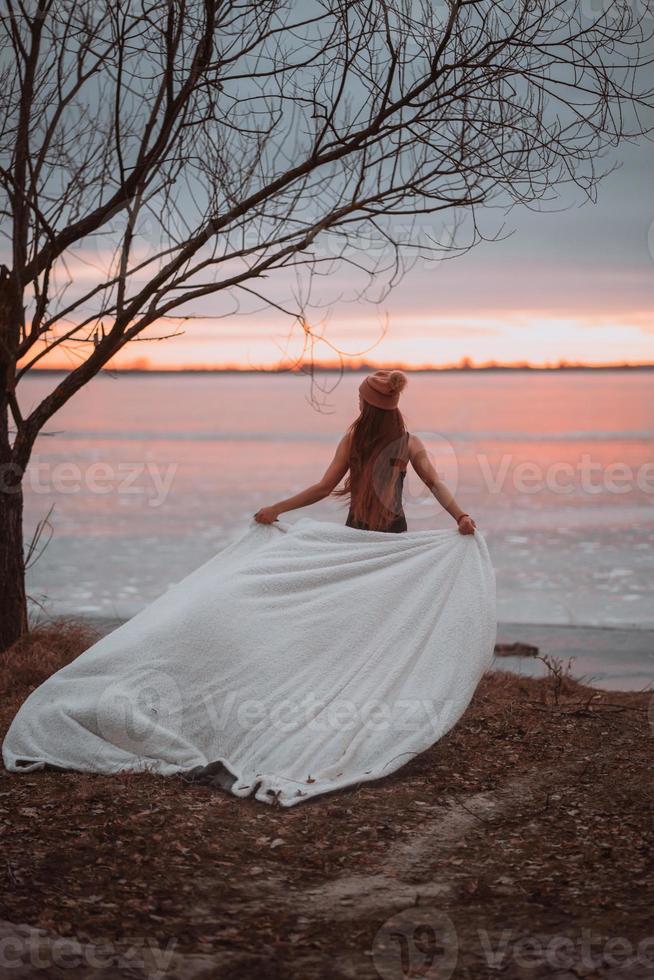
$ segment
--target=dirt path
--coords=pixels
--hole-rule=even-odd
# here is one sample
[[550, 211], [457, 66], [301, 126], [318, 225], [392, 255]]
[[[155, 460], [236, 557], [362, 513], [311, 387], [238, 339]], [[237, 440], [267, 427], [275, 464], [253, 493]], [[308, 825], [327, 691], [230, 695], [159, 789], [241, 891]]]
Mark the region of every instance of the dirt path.
[[[250, 888], [244, 886], [240, 900], [231, 905], [231, 917], [255, 922], [273, 904], [288, 917], [296, 917], [296, 930], [288, 937], [298, 945], [304, 935], [328, 920], [331, 925], [361, 917], [385, 920], [404, 910], [417, 910], [417, 916], [404, 915], [405, 928], [413, 928], [414, 922], [426, 918], [432, 926], [437, 922], [432, 912], [445, 907], [455, 888], [455, 877], [441, 874], [437, 880], [422, 880], [424, 872], [436, 852], [441, 860], [459, 847], [470, 833], [478, 829], [478, 821], [497, 820], [507, 809], [533, 801], [529, 777], [513, 780], [494, 793], [478, 793], [463, 801], [453, 801], [437, 806], [424, 805], [424, 822], [407, 838], [394, 843], [385, 855], [380, 873], [344, 873], [323, 884], [291, 890], [286, 888], [284, 878], [269, 876]], [[35, 958], [66, 968], [66, 975], [102, 977], [107, 970], [129, 971], [130, 975], [196, 978], [219, 969], [220, 974], [244, 964], [241, 956], [228, 951], [216, 955], [180, 954], [146, 944], [140, 948], [141, 966], [120, 942], [105, 948], [64, 941], [59, 936], [24, 925], [17, 926], [0, 922], [0, 949], [16, 944], [16, 960], [21, 946], [27, 954], [22, 969], [11, 969], [12, 978], [31, 977]], [[381, 935], [368, 962], [356, 963], [351, 955], [332, 959], [333, 975], [378, 977], [385, 944]], [[197, 903], [190, 909], [195, 921], [213, 923], [215, 914], [209, 904]], [[319, 955], [300, 954], [297, 965], [310, 972], [322, 969]], [[393, 961], [395, 951], [391, 943], [388, 974], [400, 976]], [[198, 886], [211, 892], [211, 879], [199, 877]]]

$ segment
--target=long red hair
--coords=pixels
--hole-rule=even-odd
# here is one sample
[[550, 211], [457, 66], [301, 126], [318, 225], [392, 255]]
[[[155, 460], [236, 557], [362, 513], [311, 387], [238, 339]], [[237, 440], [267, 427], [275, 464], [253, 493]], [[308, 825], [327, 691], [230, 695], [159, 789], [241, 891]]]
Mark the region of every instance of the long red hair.
[[396, 484], [401, 469], [406, 469], [408, 458], [408, 435], [400, 409], [380, 409], [364, 401], [360, 414], [350, 427], [350, 467], [344, 486], [334, 491], [334, 496], [348, 496], [353, 519], [358, 523], [365, 524], [371, 530], [385, 530], [398, 515], [395, 505]]

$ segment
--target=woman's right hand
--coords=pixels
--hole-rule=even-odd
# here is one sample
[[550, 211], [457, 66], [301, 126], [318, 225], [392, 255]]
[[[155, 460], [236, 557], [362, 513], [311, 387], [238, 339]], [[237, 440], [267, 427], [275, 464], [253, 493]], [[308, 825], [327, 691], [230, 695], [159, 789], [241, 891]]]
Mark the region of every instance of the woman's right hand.
[[266, 524], [270, 524], [274, 522], [278, 519], [279, 515], [275, 508], [270, 506], [262, 508], [254, 515], [254, 519], [259, 523]]
[[474, 534], [476, 526], [475, 521], [468, 515], [463, 515], [458, 524], [458, 529], [460, 534], [467, 535]]

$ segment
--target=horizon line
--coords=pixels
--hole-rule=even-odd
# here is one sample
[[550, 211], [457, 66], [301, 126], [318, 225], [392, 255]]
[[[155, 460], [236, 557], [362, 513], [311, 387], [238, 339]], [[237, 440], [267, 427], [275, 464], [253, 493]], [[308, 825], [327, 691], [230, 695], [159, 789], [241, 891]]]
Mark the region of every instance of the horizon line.
[[[97, 374], [125, 374], [289, 374], [310, 376], [313, 372], [338, 373], [345, 374], [379, 370], [400, 370], [406, 373], [452, 372], [525, 371], [546, 371], [550, 372], [578, 370], [595, 371], [618, 370], [654, 370], [654, 362], [617, 362], [595, 363], [559, 360], [555, 363], [507, 362], [488, 361], [477, 364], [465, 357], [459, 363], [409, 365], [398, 362], [357, 361], [343, 364], [327, 361], [310, 364], [293, 364], [266, 366], [248, 366], [230, 363], [208, 367], [185, 365], [171, 367], [151, 366], [137, 362], [131, 365], [115, 366], [106, 365]], [[67, 374], [73, 369], [66, 367], [35, 367], [30, 369], [29, 374]]]

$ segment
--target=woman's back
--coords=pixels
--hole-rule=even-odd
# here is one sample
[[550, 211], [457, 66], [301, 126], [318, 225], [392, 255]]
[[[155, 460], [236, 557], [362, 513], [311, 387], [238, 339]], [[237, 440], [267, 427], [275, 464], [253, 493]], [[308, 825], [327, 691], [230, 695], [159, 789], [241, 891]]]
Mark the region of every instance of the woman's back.
[[[357, 519], [351, 503], [346, 522], [346, 526], [364, 530], [377, 530], [393, 533], [407, 532], [407, 523], [403, 507], [403, 488], [409, 460], [409, 448], [410, 434], [406, 431], [399, 437], [380, 450], [374, 461], [375, 465], [359, 478], [371, 480], [373, 489], [383, 506], [375, 527], [371, 527], [370, 523], [362, 518]], [[394, 477], [389, 483], [385, 474], [389, 467], [394, 473]]]

